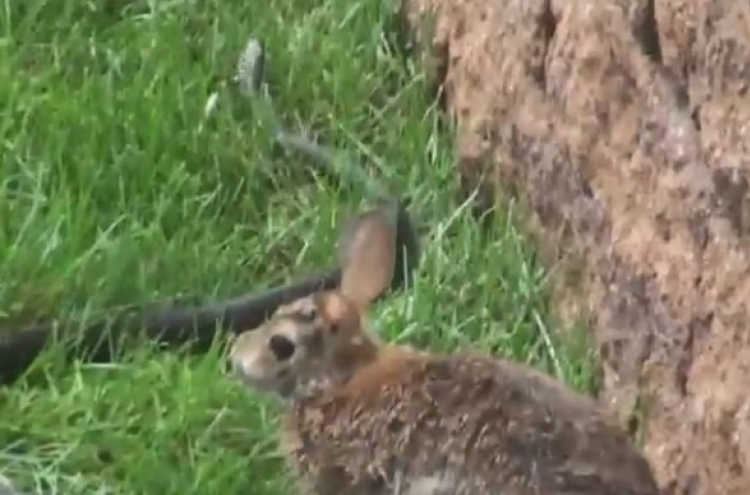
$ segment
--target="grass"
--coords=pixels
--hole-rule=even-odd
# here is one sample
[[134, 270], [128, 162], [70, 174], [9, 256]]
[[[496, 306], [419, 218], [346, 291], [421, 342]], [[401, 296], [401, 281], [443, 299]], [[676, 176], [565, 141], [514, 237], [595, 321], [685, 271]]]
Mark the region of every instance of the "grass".
[[[499, 211], [486, 232], [455, 199], [452, 140], [419, 69], [395, 49], [394, 8], [387, 0], [276, 0], [269, 2], [218, 1], [5, 0], [0, 6], [0, 125], [2, 135], [0, 207], [0, 308], [7, 318], [74, 317], [93, 309], [181, 295], [231, 296], [276, 284], [330, 264], [337, 230], [344, 217], [363, 206], [361, 190], [305, 178], [308, 162], [274, 154], [267, 127], [225, 87], [248, 35], [263, 38], [271, 54], [271, 88], [286, 122], [303, 124], [327, 142], [389, 164], [382, 172], [389, 183], [412, 197], [419, 221], [424, 224], [422, 266], [412, 289], [379, 305], [371, 318], [388, 339], [444, 350], [472, 346], [529, 362], [558, 374], [578, 388], [586, 388], [590, 374], [584, 345], [559, 344], [548, 324], [545, 273], [535, 260], [533, 249], [516, 230], [512, 207]], [[0, 393], [0, 470], [22, 487], [47, 493], [199, 494], [253, 493], [259, 495], [290, 493], [288, 477], [274, 449], [277, 403], [247, 392], [224, 376], [220, 345], [207, 356], [189, 358], [135, 348], [115, 366], [63, 365], [51, 356], [41, 359], [26, 379]], [[220, 95], [215, 113], [205, 117], [206, 103], [216, 90]]]

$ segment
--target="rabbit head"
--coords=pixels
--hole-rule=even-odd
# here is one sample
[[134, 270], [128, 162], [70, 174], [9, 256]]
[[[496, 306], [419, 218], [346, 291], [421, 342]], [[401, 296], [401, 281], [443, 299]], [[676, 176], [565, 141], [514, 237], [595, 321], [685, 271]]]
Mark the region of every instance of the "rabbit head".
[[230, 347], [229, 360], [234, 372], [246, 385], [260, 391], [272, 392], [286, 398], [300, 397], [345, 381], [360, 367], [378, 358], [380, 347], [379, 341], [366, 330], [366, 311], [372, 301], [389, 286], [395, 270], [395, 227], [385, 211], [375, 208], [358, 216], [345, 232], [339, 253], [339, 261], [342, 272], [340, 285], [337, 290], [316, 293], [279, 307], [267, 321], [257, 328], [240, 333]]

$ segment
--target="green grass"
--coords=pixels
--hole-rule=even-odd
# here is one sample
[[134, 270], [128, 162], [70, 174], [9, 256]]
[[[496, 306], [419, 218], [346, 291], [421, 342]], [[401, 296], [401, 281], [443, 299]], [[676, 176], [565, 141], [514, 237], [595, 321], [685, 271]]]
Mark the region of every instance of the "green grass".
[[[181, 295], [232, 296], [270, 286], [329, 265], [339, 224], [363, 204], [361, 189], [306, 178], [307, 162], [273, 153], [267, 127], [225, 87], [248, 35], [262, 37], [271, 53], [270, 84], [285, 122], [304, 125], [327, 142], [389, 165], [379, 172], [397, 189], [409, 193], [424, 231], [422, 264], [413, 288], [379, 305], [372, 316], [376, 327], [390, 339], [443, 350], [474, 346], [533, 363], [584, 389], [590, 377], [585, 343], [560, 344], [548, 328], [546, 279], [532, 248], [516, 230], [511, 207], [499, 212], [486, 232], [455, 199], [452, 139], [418, 69], [394, 48], [393, 7], [385, 0], [277, 0], [269, 2], [223, 1], [4, 0], [0, 7], [0, 157], [0, 308], [8, 318], [76, 317], [90, 310]], [[0, 470], [23, 487], [54, 493], [291, 494], [274, 442], [278, 404], [248, 392], [224, 375], [219, 345], [209, 356], [189, 358], [134, 349], [117, 366], [64, 365], [50, 356], [40, 361], [27, 379], [0, 393]], [[208, 119], [203, 111], [214, 91], [220, 91], [218, 108]]]

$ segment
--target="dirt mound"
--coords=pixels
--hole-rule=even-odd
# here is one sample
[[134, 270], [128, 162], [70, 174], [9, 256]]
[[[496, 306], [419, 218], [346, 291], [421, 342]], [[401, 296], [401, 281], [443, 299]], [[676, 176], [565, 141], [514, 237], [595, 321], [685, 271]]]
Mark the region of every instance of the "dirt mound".
[[[495, 185], [521, 197], [530, 206], [535, 230], [541, 234], [549, 260], [565, 268], [558, 300], [562, 316], [585, 315], [596, 336], [605, 368], [602, 395], [624, 419], [637, 417], [636, 410], [644, 409], [640, 425], [646, 432], [645, 449], [666, 494], [745, 495], [750, 492], [750, 195], [750, 4], [745, 0], [485, 0], [409, 0], [407, 11], [411, 22], [442, 68], [447, 106], [458, 120], [462, 175], [468, 187]], [[432, 23], [419, 16], [432, 11]]]

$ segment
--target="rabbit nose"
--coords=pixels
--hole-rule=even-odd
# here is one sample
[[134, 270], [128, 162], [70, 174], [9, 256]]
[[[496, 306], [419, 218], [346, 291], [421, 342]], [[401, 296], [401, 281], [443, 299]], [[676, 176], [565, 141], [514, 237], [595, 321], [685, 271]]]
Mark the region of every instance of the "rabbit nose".
[[246, 374], [245, 368], [242, 357], [233, 354], [228, 357], [225, 361], [225, 372], [229, 374], [239, 375], [242, 376]]
[[245, 368], [241, 359], [236, 358], [232, 358], [231, 362], [229, 367], [234, 374], [236, 375], [245, 376]]
[[246, 357], [242, 355], [232, 355], [229, 360], [228, 367], [234, 374], [243, 377], [248, 377], [253, 375], [252, 371], [253, 369], [253, 360]]
[[253, 343], [249, 336], [245, 334], [241, 334], [236, 336], [229, 349], [228, 355], [225, 364], [227, 371], [244, 378], [253, 374], [253, 370], [257, 365], [254, 364], [258, 360], [257, 353], [254, 349]]
[[251, 377], [256, 374], [255, 370], [257, 366], [257, 358], [252, 353], [238, 351], [233, 349], [226, 362], [227, 371], [232, 373], [237, 376], [244, 378]]

